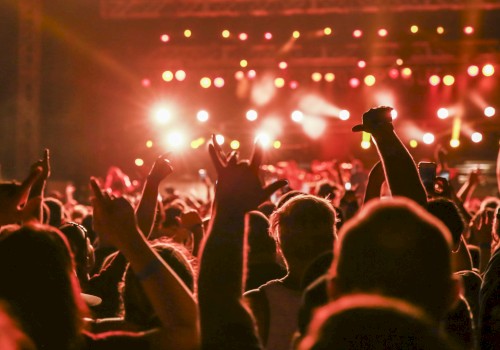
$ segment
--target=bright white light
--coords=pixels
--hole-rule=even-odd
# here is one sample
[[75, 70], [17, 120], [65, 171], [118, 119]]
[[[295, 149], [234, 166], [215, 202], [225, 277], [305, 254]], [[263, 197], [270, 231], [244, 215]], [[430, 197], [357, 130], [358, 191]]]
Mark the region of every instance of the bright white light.
[[346, 182], [344, 186], [345, 186], [345, 189], [349, 191], [349, 189], [350, 191], [352, 187], [350, 182]]
[[484, 114], [486, 117], [490, 117], [494, 116], [496, 112], [495, 108], [490, 106], [491, 107], [486, 107], [484, 110]]
[[460, 145], [460, 141], [457, 139], [454, 139], [450, 140], [450, 145], [452, 148], [456, 148]]
[[291, 118], [294, 122], [298, 123], [302, 122], [304, 118], [304, 115], [301, 111], [297, 110], [296, 110], [291, 113]]
[[443, 119], [445, 119], [449, 117], [449, 113], [448, 109], [444, 108], [439, 108], [437, 112], [437, 114], [438, 118]]
[[165, 108], [159, 108], [155, 111], [154, 115], [157, 122], [161, 124], [165, 124], [170, 121], [170, 112]]
[[425, 133], [422, 139], [425, 144], [432, 144], [434, 142], [435, 138], [435, 136], [431, 133]]
[[393, 121], [394, 120], [397, 118], [398, 114], [397, 110], [393, 109], [393, 111], [392, 109], [390, 113]]
[[326, 128], [326, 124], [325, 120], [318, 117], [309, 117], [305, 119], [304, 120], [302, 124], [303, 124], [304, 131], [307, 135], [313, 139], [317, 139], [322, 135]]
[[483, 138], [482, 134], [478, 132], [474, 132], [471, 136], [471, 140], [476, 143], [481, 142]]
[[135, 165], [139, 167], [144, 165], [144, 163], [143, 159], [139, 158], [135, 159]]
[[268, 134], [263, 132], [259, 132], [256, 136], [254, 142], [259, 143], [262, 147], [267, 148], [271, 145], [271, 138]]
[[339, 113], [339, 118], [342, 120], [348, 120], [350, 117], [350, 112], [347, 110], [341, 110]]
[[197, 120], [201, 122], [205, 122], [208, 121], [209, 117], [209, 113], [208, 112], [204, 110], [199, 110], [197, 114]]
[[222, 145], [223, 145], [225, 141], [225, 137], [223, 135], [219, 134], [218, 133], [215, 137], [215, 141], [216, 139], [217, 144]]
[[361, 147], [364, 149], [369, 149], [371, 145], [371, 142], [369, 141], [362, 141], [361, 143]]
[[181, 132], [177, 131], [173, 131], [168, 134], [166, 139], [168, 146], [172, 148], [172, 149], [176, 149], [180, 148], [184, 146], [185, 140], [184, 136]]
[[254, 121], [258, 118], [258, 114], [257, 111], [253, 110], [248, 110], [246, 113], [246, 119], [250, 121]]

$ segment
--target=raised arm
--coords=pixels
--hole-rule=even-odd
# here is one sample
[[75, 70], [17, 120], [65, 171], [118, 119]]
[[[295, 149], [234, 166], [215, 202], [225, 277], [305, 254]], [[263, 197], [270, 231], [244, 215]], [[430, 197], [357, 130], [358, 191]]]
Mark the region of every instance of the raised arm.
[[111, 197], [108, 193], [101, 190], [95, 179], [91, 179], [91, 184], [94, 195], [93, 203], [94, 207], [94, 224], [97, 230], [102, 234], [121, 251], [130, 263], [162, 324], [157, 342], [153, 343], [155, 349], [198, 349], [199, 343], [198, 320], [197, 306], [192, 294], [176, 274], [158, 255], [149, 245], [140, 230], [131, 204], [125, 199], [121, 197], [117, 198]]
[[228, 157], [223, 154], [214, 139], [209, 147], [210, 156], [217, 171], [218, 177], [214, 201], [213, 214], [209, 227], [208, 233], [202, 247], [198, 287], [198, 291], [201, 327], [202, 349], [260, 349], [260, 342], [256, 334], [254, 322], [252, 316], [242, 302], [245, 232], [245, 214], [255, 208], [279, 188], [285, 185], [287, 181], [279, 181], [263, 188], [258, 177], [258, 172], [262, 157], [262, 151], [259, 147], [255, 148], [251, 162], [243, 161], [239, 162], [237, 156], [234, 152]]
[[415, 164], [410, 154], [397, 135], [392, 124], [391, 107], [379, 107], [371, 109], [367, 112], [363, 114], [363, 124], [354, 127], [352, 131], [363, 131], [371, 133], [373, 139], [383, 165], [387, 182], [393, 196], [403, 196], [411, 199], [425, 207], [427, 203], [427, 198], [425, 190], [422, 184]]
[[365, 194], [363, 202], [363, 205], [367, 203], [369, 200], [380, 197], [381, 187], [385, 180], [385, 176], [383, 168], [381, 161], [378, 161], [372, 168], [369, 174], [368, 178], [368, 182], [365, 190]]
[[151, 231], [155, 219], [158, 202], [159, 186], [162, 180], [172, 173], [172, 167], [170, 163], [166, 158], [167, 154], [159, 156], [153, 165], [144, 185], [142, 195], [138, 206], [136, 212], [137, 219], [140, 230], [148, 237]]

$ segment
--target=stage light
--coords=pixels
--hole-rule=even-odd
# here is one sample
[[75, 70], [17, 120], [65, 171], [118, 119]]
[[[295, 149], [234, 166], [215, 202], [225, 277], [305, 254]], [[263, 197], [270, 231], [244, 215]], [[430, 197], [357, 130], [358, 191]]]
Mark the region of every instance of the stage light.
[[222, 37], [225, 38], [229, 38], [230, 34], [230, 31], [228, 30], [223, 30], [222, 33]]
[[297, 81], [290, 81], [289, 85], [291, 89], [295, 89], [298, 88], [298, 84], [299, 85]]
[[441, 35], [442, 34], [444, 33], [444, 28], [441, 26], [439, 26], [436, 28], [436, 32]]
[[376, 78], [372, 75], [368, 75], [364, 78], [364, 82], [366, 86], [373, 86], [375, 84], [376, 80]]
[[252, 69], [253, 70], [249, 70], [247, 73], [247, 77], [250, 79], [252, 79], [256, 77], [256, 71]]
[[400, 66], [403, 65], [404, 62], [403, 59], [399, 58], [396, 60], [396, 65]]
[[278, 65], [280, 69], [284, 70], [285, 69], [289, 66], [288, 65], [285, 61], [280, 61]]
[[167, 70], [162, 73], [162, 79], [167, 82], [169, 82], [173, 80], [174, 76], [174, 75], [171, 71]]
[[246, 113], [246, 119], [250, 121], [254, 121], [257, 120], [258, 116], [258, 115], [257, 111], [253, 110], [248, 110]]
[[292, 34], [293, 38], [298, 39], [300, 36], [300, 32], [298, 31], [294, 31]]
[[205, 142], [205, 139], [203, 137], [199, 137], [201, 138], [196, 139], [192, 141], [191, 141], [190, 145], [192, 149], [197, 149], [201, 147]]
[[248, 39], [248, 37], [247, 33], [240, 33], [238, 37], [240, 39], [238, 40], [244, 41]]
[[301, 111], [297, 110], [296, 110], [291, 113], [291, 118], [294, 122], [298, 123], [302, 122], [304, 118], [304, 115]]
[[156, 121], [160, 124], [165, 124], [170, 121], [171, 117], [170, 112], [165, 108], [161, 107], [157, 109], [154, 114]]
[[234, 150], [235, 150], [239, 149], [240, 145], [240, 142], [237, 140], [232, 140], [230, 143], [230, 148]]
[[223, 78], [221, 77], [216, 77], [214, 80], [214, 86], [218, 88], [222, 88], [224, 86], [225, 82]]
[[443, 78], [443, 84], [447, 86], [450, 86], [454, 84], [455, 80], [455, 78], [451, 75], [445, 75]]
[[135, 165], [139, 167], [143, 166], [144, 164], [144, 163], [143, 159], [139, 158], [138, 158], [136, 159], [135, 160]]
[[482, 69], [482, 73], [483, 75], [488, 77], [493, 75], [495, 73], [495, 69], [493, 65], [491, 64], [485, 64]]
[[146, 147], [148, 148], [152, 148], [153, 146], [153, 141], [149, 140], [146, 142]]
[[239, 63], [242, 68], [244, 68], [248, 66], [248, 61], [245, 59], [240, 60], [240, 63]]
[[192, 34], [191, 30], [187, 29], [184, 31], [184, 35], [187, 39], [188, 38], [192, 36]]
[[450, 141], [450, 145], [452, 148], [456, 148], [460, 145], [460, 141], [457, 139], [451, 139]]
[[324, 35], [328, 36], [332, 34], [332, 29], [329, 27], [325, 27], [323, 31]]
[[359, 79], [355, 78], [351, 78], [349, 81], [350, 86], [353, 88], [359, 87], [360, 83]]
[[267, 40], [271, 40], [273, 36], [272, 33], [268, 32], [267, 31], [264, 35], [264, 38]]
[[274, 79], [274, 85], [278, 88], [283, 88], [285, 84], [285, 80], [283, 78], [279, 77]]
[[333, 82], [335, 78], [335, 75], [336, 74], [328, 72], [330, 73], [326, 73], [324, 76], [325, 81], [329, 82]]
[[386, 37], [388, 33], [389, 32], [385, 29], [383, 28], [378, 30], [378, 35], [381, 37]]
[[185, 71], [181, 70], [177, 70], [175, 73], [175, 76], [176, 80], [180, 81], [184, 81], [186, 77], [186, 75]]
[[312, 72], [311, 78], [314, 82], [318, 82], [321, 81], [322, 77], [322, 74], [318, 72], [314, 72], [313, 74]]
[[489, 106], [484, 109], [484, 115], [487, 117], [491, 117], [495, 115], [496, 111], [494, 107]]
[[483, 135], [482, 134], [478, 132], [474, 132], [473, 134], [472, 132], [471, 139], [474, 143], [478, 143], [482, 141], [483, 137]]
[[255, 143], [259, 143], [262, 147], [267, 148], [270, 146], [271, 142], [271, 137], [266, 133], [262, 132], [258, 132], [254, 140]]
[[474, 28], [471, 26], [466, 26], [464, 29], [464, 33], [468, 35], [470, 35], [474, 33]]
[[197, 120], [201, 122], [204, 122], [208, 121], [209, 117], [209, 113], [205, 110], [201, 110], [197, 112]]
[[200, 84], [202, 88], [206, 88], [205, 89], [210, 87], [212, 83], [211, 79], [207, 77], [204, 77], [200, 79]]
[[363, 34], [361, 30], [357, 29], [353, 31], [353, 37], [358, 38], [360, 38]]
[[413, 140], [410, 140], [409, 144], [411, 148], [416, 148], [418, 146], [418, 142], [416, 140], [412, 139]]
[[411, 33], [415, 34], [416, 33], [419, 31], [419, 27], [416, 25], [412, 25], [410, 28]]
[[440, 81], [441, 81], [440, 77], [436, 75], [432, 75], [429, 79], [429, 83], [430, 85], [435, 86], [439, 85]]
[[469, 76], [474, 77], [478, 75], [479, 73], [479, 67], [475, 65], [472, 65], [468, 67], [467, 71]]
[[151, 85], [151, 81], [150, 80], [145, 78], [144, 80], [143, 78], [141, 82], [142, 86], [147, 87], [149, 87]]
[[361, 147], [364, 149], [369, 149], [371, 146], [371, 142], [367, 141], [362, 141], [361, 143]]
[[219, 145], [223, 145], [225, 141], [225, 137], [223, 135], [219, 134], [218, 133], [215, 137], [216, 143]]
[[185, 138], [184, 138], [183, 134], [178, 131], [173, 131], [168, 134], [166, 139], [167, 143], [168, 146], [173, 149], [178, 149], [183, 147], [185, 142]]
[[399, 76], [399, 70], [395, 68], [393, 68], [389, 70], [389, 74], [390, 78], [395, 79], [397, 79]]
[[449, 113], [448, 109], [444, 108], [439, 108], [437, 112], [437, 114], [438, 118], [443, 119], [445, 119], [449, 117]]
[[363, 131], [362, 134], [362, 138], [361, 147], [364, 149], [369, 149], [371, 146], [371, 134]]
[[431, 144], [435, 141], [435, 136], [431, 133], [425, 133], [422, 138], [422, 141], [426, 144], [430, 145]]
[[280, 149], [282, 144], [281, 141], [277, 140], [273, 142], [273, 148], [278, 149]]
[[245, 75], [243, 71], [237, 71], [235, 74], [235, 79], [237, 80], [241, 80], [243, 79]]
[[401, 73], [402, 77], [406, 79], [410, 78], [412, 74], [412, 70], [408, 67], [406, 67], [402, 69]]
[[392, 111], [390, 112], [392, 120], [395, 120], [397, 118], [398, 114], [397, 110], [396, 109], [392, 109], [394, 110], [390, 110]]
[[364, 60], [360, 60], [359, 62], [358, 60], [357, 66], [360, 68], [365, 68], [366, 66], [366, 62]]
[[160, 38], [162, 42], [166, 42], [165, 43], [169, 41], [170, 39], [169, 35], [165, 34], [162, 34]]
[[347, 110], [340, 110], [339, 115], [339, 119], [340, 119], [344, 121], [349, 119], [350, 117], [350, 112]]

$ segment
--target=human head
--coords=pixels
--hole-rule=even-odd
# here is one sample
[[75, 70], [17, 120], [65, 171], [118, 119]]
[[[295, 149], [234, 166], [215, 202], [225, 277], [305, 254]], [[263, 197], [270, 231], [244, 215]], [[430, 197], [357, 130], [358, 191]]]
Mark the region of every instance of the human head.
[[336, 236], [335, 229], [335, 212], [330, 202], [324, 199], [311, 195], [297, 195], [289, 200], [275, 211], [271, 216], [270, 221], [270, 231], [277, 242], [278, 246], [290, 269], [292, 264], [298, 264], [304, 267], [315, 259], [321, 254], [333, 249], [333, 244]]
[[332, 276], [331, 293], [333, 298], [352, 293], [377, 293], [407, 300], [421, 307], [436, 319], [440, 319], [457, 299], [460, 289], [457, 280], [453, 278], [451, 263], [451, 236], [447, 228], [439, 221], [414, 202], [405, 198], [396, 198], [388, 200], [370, 201], [355, 218], [345, 224], [339, 233], [339, 242], [336, 246], [331, 272]]
[[62, 225], [66, 216], [65, 213], [64, 207], [61, 201], [55, 198], [48, 197], [43, 200], [45, 205], [49, 208], [49, 213], [48, 224], [54, 227], [58, 227]]
[[0, 232], [0, 298], [6, 301], [16, 313], [23, 328], [40, 349], [72, 349], [80, 336], [81, 321], [85, 306], [79, 294], [80, 290], [74, 271], [74, 267], [68, 244], [64, 237], [57, 229], [47, 225], [33, 224], [28, 224], [20, 227], [11, 226]]
[[259, 211], [252, 211], [248, 213], [248, 245], [249, 249], [248, 256], [248, 262], [251, 264], [259, 260], [259, 257], [266, 257], [275, 260], [276, 254], [276, 242], [269, 234], [269, 221], [263, 213]]
[[421, 349], [443, 350], [454, 348], [444, 336], [438, 332], [436, 324], [420, 309], [404, 301], [377, 295], [363, 294], [345, 296], [319, 309], [316, 313], [308, 333], [300, 345], [299, 350], [332, 350], [336, 349], [347, 350], [367, 349], [378, 350]]
[[[148, 298], [142, 288], [140, 282], [135, 275], [130, 265], [125, 272], [123, 291], [123, 299], [125, 318], [128, 322], [148, 328], [158, 327], [160, 324], [150, 303]], [[170, 242], [164, 239], [160, 239], [152, 242], [152, 248], [158, 252], [161, 257], [177, 275], [191, 292], [195, 292], [195, 282], [196, 278], [193, 266], [188, 258], [189, 252], [181, 245]]]
[[446, 198], [438, 197], [440, 198], [434, 198], [428, 201], [427, 211], [437, 218], [443, 222], [450, 232], [452, 237], [453, 247], [457, 249], [460, 243], [460, 239], [465, 229], [465, 222], [458, 209], [454, 202]]

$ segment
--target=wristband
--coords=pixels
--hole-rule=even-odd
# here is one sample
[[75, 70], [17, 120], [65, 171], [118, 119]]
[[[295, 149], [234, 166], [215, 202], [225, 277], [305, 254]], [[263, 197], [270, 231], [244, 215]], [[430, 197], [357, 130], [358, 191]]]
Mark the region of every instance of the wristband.
[[141, 281], [145, 280], [155, 274], [159, 269], [162, 264], [161, 263], [158, 259], [152, 259], [145, 267], [145, 268], [135, 274], [138, 280]]

